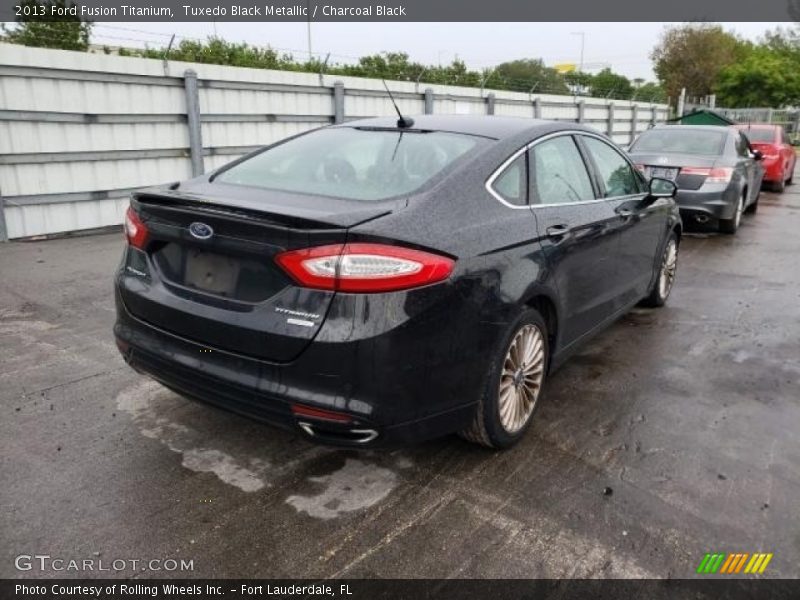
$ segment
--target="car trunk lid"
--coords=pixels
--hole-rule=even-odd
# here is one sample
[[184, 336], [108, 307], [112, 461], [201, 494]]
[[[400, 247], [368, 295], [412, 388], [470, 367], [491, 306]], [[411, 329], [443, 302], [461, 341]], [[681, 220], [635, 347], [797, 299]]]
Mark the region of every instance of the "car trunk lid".
[[717, 157], [704, 155], [672, 154], [633, 154], [631, 158], [646, 177], [660, 177], [673, 180], [679, 189], [696, 190], [702, 186], [708, 175], [702, 174], [703, 170], [714, 168]]
[[324, 209], [314, 207], [307, 197], [259, 191], [260, 202], [250, 189], [213, 185], [211, 190], [142, 192], [134, 195], [130, 204], [149, 232], [144, 257], [135, 249], [128, 253], [128, 260], [139, 260], [138, 265], [124, 270], [121, 291], [125, 306], [135, 317], [170, 332], [206, 345], [209, 351], [221, 350], [278, 362], [290, 361], [306, 348], [323, 322], [334, 292], [298, 287], [275, 262], [275, 256], [283, 251], [345, 242], [348, 228], [391, 212], [391, 207], [377, 204], [373, 206], [354, 201], [317, 201]]

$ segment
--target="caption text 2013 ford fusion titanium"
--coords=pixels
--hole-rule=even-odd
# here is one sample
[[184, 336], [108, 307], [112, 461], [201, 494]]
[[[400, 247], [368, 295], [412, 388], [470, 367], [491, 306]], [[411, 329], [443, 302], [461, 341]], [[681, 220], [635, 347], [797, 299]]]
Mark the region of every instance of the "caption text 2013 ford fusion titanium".
[[470, 440], [499, 449], [516, 443], [531, 422], [546, 376], [581, 342], [641, 301], [655, 307], [664, 304], [675, 276], [681, 228], [672, 182], [655, 178], [648, 183], [619, 148], [587, 127], [524, 119], [433, 115], [404, 119], [376, 118], [329, 127], [290, 138], [197, 179], [133, 194], [126, 222], [127, 246], [116, 278], [117, 344], [130, 365], [184, 395], [300, 432], [321, 442], [355, 445], [407, 442], [458, 432]]

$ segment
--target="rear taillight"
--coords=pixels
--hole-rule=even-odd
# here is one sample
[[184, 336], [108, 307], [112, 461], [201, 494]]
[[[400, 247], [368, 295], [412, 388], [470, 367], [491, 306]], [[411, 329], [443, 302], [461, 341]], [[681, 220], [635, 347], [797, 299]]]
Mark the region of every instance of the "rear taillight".
[[342, 423], [350, 423], [353, 419], [348, 414], [295, 403], [291, 405], [291, 410], [294, 416], [300, 418], [307, 418]]
[[276, 261], [298, 284], [310, 288], [348, 292], [378, 292], [393, 291], [422, 286], [442, 281], [450, 276], [454, 263], [453, 259], [427, 252], [389, 245], [366, 243], [354, 243], [343, 245], [332, 245], [284, 252], [276, 256]]
[[147, 242], [149, 232], [135, 211], [129, 206], [126, 212], [124, 227], [127, 240], [130, 245], [139, 249], [143, 249]]
[[706, 168], [694, 167], [683, 167], [680, 171], [680, 175], [689, 175], [702, 176], [706, 177], [706, 182], [717, 183], [726, 183], [731, 180], [733, 173], [733, 168], [725, 167]]

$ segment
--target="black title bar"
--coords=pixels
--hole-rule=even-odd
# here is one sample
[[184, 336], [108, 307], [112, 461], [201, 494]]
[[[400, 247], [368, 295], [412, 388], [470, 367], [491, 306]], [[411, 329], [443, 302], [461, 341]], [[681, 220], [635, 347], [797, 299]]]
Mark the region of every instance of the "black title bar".
[[[171, 21], [290, 22], [305, 21], [328, 22], [543, 22], [576, 21], [600, 22], [725, 21], [781, 22], [800, 21], [800, 0], [769, 0], [758, 2], [750, 0], [421, 0], [386, 0], [379, 2], [364, 0], [344, 0], [271, 2], [264, 0], [76, 0], [73, 15], [91, 21]], [[14, 21], [21, 17], [54, 20], [60, 17], [50, 9], [38, 10], [21, 6], [19, 0], [0, 0], [0, 21]]]
[[730, 600], [767, 598], [774, 600], [797, 598], [800, 594], [800, 580], [775, 580], [733, 576], [727, 577], [710, 576], [687, 580], [434, 580], [263, 580], [206, 579], [196, 580], [132, 579], [38, 579], [0, 580], [0, 597], [5, 599], [68, 600], [182, 600], [186, 599], [285, 600], [315, 599], [338, 600], [450, 600], [490, 598], [494, 600], [580, 600], [595, 599], [610, 600], [625, 599], [670, 600], [691, 598], [695, 600], [725, 599]]

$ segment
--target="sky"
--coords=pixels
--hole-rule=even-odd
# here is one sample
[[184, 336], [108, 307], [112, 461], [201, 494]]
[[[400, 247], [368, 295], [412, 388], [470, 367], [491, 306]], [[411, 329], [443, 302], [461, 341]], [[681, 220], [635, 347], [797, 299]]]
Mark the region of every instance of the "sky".
[[[579, 63], [582, 38], [584, 42], [584, 63], [588, 72], [606, 66], [630, 78], [655, 79], [648, 56], [667, 23], [325, 23], [311, 23], [311, 51], [324, 57], [330, 52], [330, 62], [353, 62], [357, 57], [384, 51], [405, 51], [413, 60], [426, 64], [447, 64], [457, 56], [473, 69], [480, 69], [518, 58], [541, 58], [550, 66], [556, 63]], [[214, 22], [194, 23], [104, 23], [96, 23], [93, 33], [93, 43], [130, 47], [167, 45], [173, 32], [179, 42], [181, 37], [202, 39], [215, 34], [229, 41], [241, 41], [289, 51], [299, 58], [308, 57], [308, 23]], [[751, 40], [756, 40], [766, 31], [785, 23], [722, 23], [723, 27]]]

